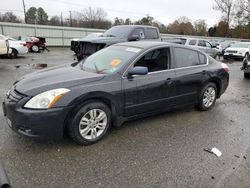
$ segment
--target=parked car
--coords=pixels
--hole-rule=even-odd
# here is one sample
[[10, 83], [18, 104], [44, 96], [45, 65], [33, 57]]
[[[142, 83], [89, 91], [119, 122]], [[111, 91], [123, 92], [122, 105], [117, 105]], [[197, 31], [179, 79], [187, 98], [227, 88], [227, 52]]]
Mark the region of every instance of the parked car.
[[231, 47], [227, 48], [225, 51], [223, 58], [226, 59], [230, 59], [228, 58], [235, 59], [239, 59], [243, 60], [246, 56], [250, 54], [250, 42], [237, 42], [239, 43], [232, 44]]
[[28, 53], [28, 49], [27, 45], [25, 41], [20, 41], [13, 38], [8, 37], [9, 45], [9, 46], [12, 50], [12, 51], [9, 56], [12, 58], [17, 58], [18, 55], [23, 55]]
[[219, 55], [222, 56], [224, 55], [226, 49], [230, 47], [230, 46], [236, 42], [233, 41], [225, 41], [221, 43], [217, 46], [219, 53]]
[[249, 53], [243, 60], [241, 69], [244, 73], [244, 78], [250, 78], [250, 66], [249, 57], [250, 59]]
[[216, 46], [212, 46], [208, 41], [201, 39], [195, 38], [177, 37], [174, 37], [170, 38], [166, 38], [162, 40], [168, 42], [174, 41], [173, 43], [183, 44], [184, 45], [193, 47], [198, 49], [206, 53], [215, 59], [218, 59], [219, 57], [219, 52], [216, 48]]
[[43, 70], [26, 76], [15, 83], [8, 92], [3, 104], [3, 112], [7, 119], [8, 125], [15, 131], [26, 136], [33, 137], [54, 138], [62, 138], [64, 132], [68, 132], [71, 137], [79, 144], [91, 144], [100, 140], [108, 131], [112, 126], [120, 126], [124, 121], [164, 112], [180, 106], [189, 105], [196, 105], [201, 110], [205, 111], [210, 110], [225, 91], [229, 82], [228, 66], [219, 62], [200, 51], [185, 46], [161, 42], [128, 42], [110, 46], [90, 56], [75, 66], [61, 66]]
[[47, 47], [46, 44], [46, 39], [43, 37], [25, 37], [24, 40], [26, 41], [28, 49], [29, 49], [29, 52], [33, 52], [37, 53], [45, 50], [50, 51]]
[[1, 57], [3, 55], [9, 55], [11, 53], [11, 49], [9, 47], [9, 43], [8, 38], [2, 35], [0, 35], [0, 53]]
[[98, 37], [88, 38], [83, 39], [79, 40], [77, 45], [74, 43], [77, 47], [77, 49], [73, 47], [70, 48], [76, 50], [73, 51], [77, 52], [78, 61], [85, 58], [101, 49], [102, 49], [116, 43], [125, 42], [135, 41], [142, 40], [161, 41], [161, 39], [159, 31], [157, 27], [148, 26], [140, 25], [121, 25], [119, 26], [115, 26], [111, 28]]

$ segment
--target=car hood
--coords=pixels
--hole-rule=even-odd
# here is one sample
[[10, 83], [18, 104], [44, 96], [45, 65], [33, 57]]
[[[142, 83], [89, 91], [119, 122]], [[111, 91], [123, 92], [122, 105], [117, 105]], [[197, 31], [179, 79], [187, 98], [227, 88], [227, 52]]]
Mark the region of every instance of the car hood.
[[26, 44], [26, 41], [17, 41], [9, 40], [9, 44], [12, 45], [17, 45], [24, 46], [21, 44]]
[[94, 37], [92, 38], [84, 38], [79, 40], [80, 42], [84, 42], [97, 43], [112, 43], [125, 42], [126, 40], [126, 38], [114, 37]]
[[229, 47], [231, 48], [227, 48], [226, 51], [247, 51], [249, 49], [247, 48], [237, 48]]
[[81, 85], [100, 80], [105, 77], [104, 76], [104, 75], [88, 72], [81, 70], [78, 66], [74, 67], [67, 65], [68, 66], [63, 65], [65, 66], [59, 66], [47, 69], [33, 73], [27, 75], [20, 79], [14, 86], [17, 91], [21, 93], [29, 96], [33, 96], [38, 94], [52, 89], [63, 88], [69, 88], [73, 87], [77, 85]]

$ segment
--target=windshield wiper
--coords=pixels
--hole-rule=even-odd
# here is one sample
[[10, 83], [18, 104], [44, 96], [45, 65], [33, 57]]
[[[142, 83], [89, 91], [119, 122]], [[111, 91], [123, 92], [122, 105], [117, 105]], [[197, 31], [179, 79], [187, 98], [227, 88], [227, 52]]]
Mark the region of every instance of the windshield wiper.
[[103, 69], [99, 70], [95, 63], [94, 64], [96, 73], [99, 74], [105, 73], [103, 72], [106, 70], [108, 69]]
[[114, 35], [104, 35], [107, 37], [117, 37]]

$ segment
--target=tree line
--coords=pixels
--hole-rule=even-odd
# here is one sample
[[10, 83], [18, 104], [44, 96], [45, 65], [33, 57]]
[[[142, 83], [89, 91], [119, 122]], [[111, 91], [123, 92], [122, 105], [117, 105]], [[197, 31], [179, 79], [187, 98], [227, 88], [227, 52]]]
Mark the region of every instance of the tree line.
[[161, 33], [186, 35], [209, 36], [222, 37], [245, 38], [250, 38], [250, 0], [214, 0], [215, 2], [213, 9], [221, 12], [221, 18], [217, 24], [209, 28], [205, 20], [197, 20], [193, 22], [188, 18], [184, 16], [177, 19], [170, 24], [166, 25], [156, 20], [151, 15], [147, 15], [138, 20], [133, 21], [129, 18], [124, 19], [116, 17], [112, 22], [107, 17], [107, 12], [101, 8], [85, 8], [82, 12], [73, 11], [69, 11], [67, 16], [65, 19], [61, 14], [60, 16], [56, 15], [49, 17], [45, 10], [41, 7], [30, 7], [26, 13], [25, 20], [23, 20], [17, 16], [12, 12], [7, 12], [3, 14], [0, 13], [0, 22], [6, 22], [21, 23], [45, 25], [61, 26], [89, 28], [108, 29], [113, 26], [120, 25], [150, 25], [158, 27]]

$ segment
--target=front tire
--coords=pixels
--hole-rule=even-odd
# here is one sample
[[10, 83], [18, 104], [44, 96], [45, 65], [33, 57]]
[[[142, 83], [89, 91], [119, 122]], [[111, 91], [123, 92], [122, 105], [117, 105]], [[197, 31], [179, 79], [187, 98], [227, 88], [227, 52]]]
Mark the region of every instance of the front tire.
[[217, 93], [217, 88], [215, 84], [213, 83], [209, 83], [205, 85], [201, 91], [200, 94], [198, 101], [198, 108], [202, 111], [207, 111], [211, 109], [214, 105], [216, 101]]
[[9, 56], [12, 60], [13, 59], [17, 58], [18, 53], [16, 49], [12, 49], [11, 55], [10, 53]]
[[78, 111], [74, 117], [71, 123], [71, 125], [69, 125], [69, 134], [72, 139], [77, 143], [80, 145], [87, 145], [95, 143], [103, 138], [111, 127], [111, 112], [108, 106], [101, 102], [91, 102], [86, 104], [81, 108]]

